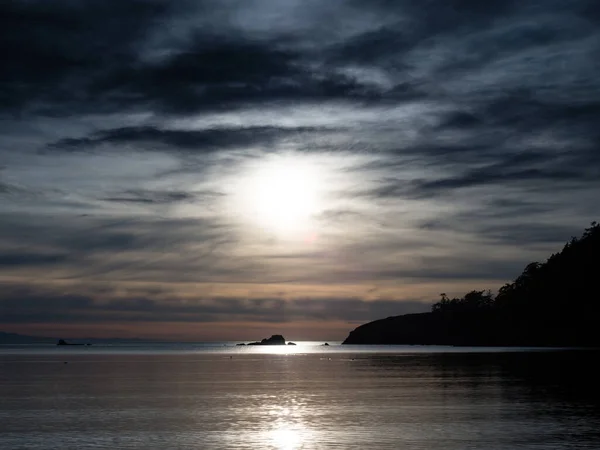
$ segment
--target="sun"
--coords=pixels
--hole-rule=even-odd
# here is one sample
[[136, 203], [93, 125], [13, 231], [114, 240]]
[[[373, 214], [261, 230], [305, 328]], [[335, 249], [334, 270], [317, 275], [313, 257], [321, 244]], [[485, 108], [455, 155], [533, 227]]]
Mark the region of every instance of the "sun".
[[290, 166], [269, 167], [257, 174], [251, 194], [253, 198], [251, 201], [254, 205], [257, 218], [274, 227], [288, 229], [306, 221], [317, 208], [318, 200], [316, 186], [316, 181], [310, 171], [304, 167]]
[[310, 226], [313, 218], [322, 208], [323, 185], [319, 167], [311, 162], [292, 157], [274, 157], [266, 161], [257, 162], [248, 169], [238, 186], [238, 195], [245, 218], [255, 225], [268, 231], [282, 233], [292, 232], [301, 230], [306, 231]]

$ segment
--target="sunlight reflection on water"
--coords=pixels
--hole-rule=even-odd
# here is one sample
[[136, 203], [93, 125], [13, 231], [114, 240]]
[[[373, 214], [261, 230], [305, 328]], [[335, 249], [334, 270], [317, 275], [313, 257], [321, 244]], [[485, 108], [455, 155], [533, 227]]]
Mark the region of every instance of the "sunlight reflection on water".
[[313, 434], [305, 422], [305, 418], [307, 415], [307, 402], [294, 394], [285, 394], [283, 395], [266, 398], [262, 409], [266, 411], [269, 417], [268, 420], [271, 425], [259, 438], [261, 442], [279, 450], [293, 450], [304, 448], [314, 440]]
[[267, 441], [276, 448], [282, 450], [295, 450], [301, 448], [304, 441], [309, 440], [307, 434], [307, 430], [297, 426], [292, 426], [285, 424], [281, 424], [269, 431]]
[[241, 348], [247, 352], [264, 354], [281, 355], [290, 355], [302, 353], [306, 353], [307, 351], [311, 350], [309, 345], [303, 345], [283, 345], [261, 346], [242, 346]]
[[513, 450], [517, 449], [564, 450], [575, 448], [598, 448], [600, 423], [598, 409], [596, 353], [585, 355], [578, 352], [483, 352], [479, 349], [461, 353], [425, 353], [426, 349], [406, 349], [397, 354], [336, 351], [334, 346], [320, 352], [299, 346], [227, 348], [225, 352], [122, 352], [56, 353], [54, 349], [45, 355], [33, 353], [5, 354], [0, 359], [0, 424], [0, 448], [26, 448], [31, 450], [121, 448], [249, 449], [300, 450], [331, 448], [362, 449], [414, 448], [436, 450]]

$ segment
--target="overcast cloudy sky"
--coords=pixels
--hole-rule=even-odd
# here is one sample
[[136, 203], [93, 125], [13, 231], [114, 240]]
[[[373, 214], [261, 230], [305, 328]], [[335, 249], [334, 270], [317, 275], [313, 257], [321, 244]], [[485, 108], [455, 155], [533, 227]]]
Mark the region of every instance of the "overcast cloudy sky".
[[0, 9], [0, 330], [61, 337], [126, 336], [178, 339], [256, 339], [281, 332], [289, 339], [341, 339], [358, 324], [385, 316], [428, 310], [441, 291], [456, 296], [476, 288], [496, 289], [519, 274], [527, 262], [546, 258], [598, 217], [600, 186], [600, 5], [597, 0], [214, 0], [210, 1], [106, 0], [3, 0]]

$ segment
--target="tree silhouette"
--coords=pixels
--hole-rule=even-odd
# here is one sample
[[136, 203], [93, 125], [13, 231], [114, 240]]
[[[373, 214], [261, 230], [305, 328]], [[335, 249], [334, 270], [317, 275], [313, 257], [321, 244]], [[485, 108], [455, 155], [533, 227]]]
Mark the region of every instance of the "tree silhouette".
[[411, 314], [386, 318], [365, 324], [352, 331], [344, 343], [351, 344], [413, 344], [478, 345], [557, 346], [600, 346], [600, 329], [596, 326], [600, 312], [600, 300], [597, 288], [597, 279], [600, 274], [600, 224], [593, 222], [584, 232], [581, 238], [572, 238], [561, 251], [550, 256], [545, 263], [531, 262], [515, 280], [502, 286], [494, 298], [492, 291], [470, 291], [460, 298], [449, 298], [446, 293], [440, 294], [440, 300], [433, 305], [431, 313]]
[[528, 345], [589, 345], [600, 342], [600, 333], [595, 331], [595, 321], [600, 311], [600, 303], [596, 286], [596, 279], [600, 273], [600, 225], [593, 221], [590, 227], [586, 228], [581, 238], [573, 237], [560, 252], [552, 255], [543, 263], [535, 262], [529, 263], [515, 280], [501, 287], [495, 298], [490, 291], [470, 291], [464, 297], [449, 299], [445, 293], [441, 294], [441, 300], [432, 306], [432, 313], [460, 322], [464, 328], [463, 333], [474, 339], [484, 323], [486, 330], [494, 330], [493, 340], [504, 343]]

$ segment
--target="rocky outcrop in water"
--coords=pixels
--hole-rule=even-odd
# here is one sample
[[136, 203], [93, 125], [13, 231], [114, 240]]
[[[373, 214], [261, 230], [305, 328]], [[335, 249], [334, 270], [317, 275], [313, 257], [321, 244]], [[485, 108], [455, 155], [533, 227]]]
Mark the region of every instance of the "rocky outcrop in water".
[[[84, 345], [84, 344], [78, 343], [72, 343], [68, 342], [63, 339], [59, 339], [56, 345], [61, 346], [79, 346]], [[85, 344], [86, 345], [91, 345], [89, 344]]]
[[246, 344], [249, 345], [285, 345], [286, 343], [285, 338], [281, 335], [273, 335], [269, 338], [265, 338], [263, 339], [259, 342], [253, 342]]

